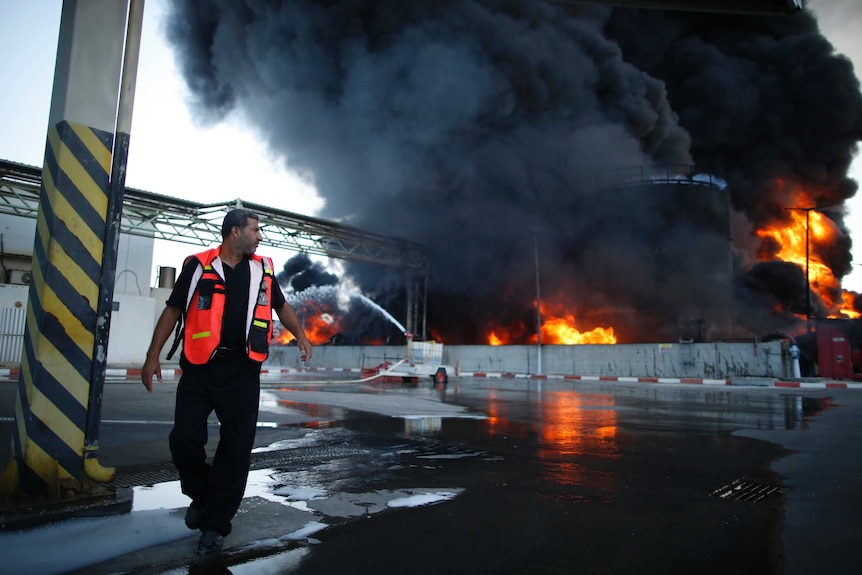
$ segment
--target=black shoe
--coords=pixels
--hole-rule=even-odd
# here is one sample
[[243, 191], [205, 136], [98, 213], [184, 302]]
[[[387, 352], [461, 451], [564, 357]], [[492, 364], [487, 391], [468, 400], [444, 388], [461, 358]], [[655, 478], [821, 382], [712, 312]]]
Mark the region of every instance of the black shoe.
[[188, 528], [192, 530], [196, 530], [200, 528], [200, 524], [203, 514], [203, 509], [192, 504], [188, 508], [185, 515], [185, 523]]
[[197, 555], [203, 555], [219, 551], [223, 545], [223, 536], [215, 530], [208, 529], [203, 531], [197, 547]]

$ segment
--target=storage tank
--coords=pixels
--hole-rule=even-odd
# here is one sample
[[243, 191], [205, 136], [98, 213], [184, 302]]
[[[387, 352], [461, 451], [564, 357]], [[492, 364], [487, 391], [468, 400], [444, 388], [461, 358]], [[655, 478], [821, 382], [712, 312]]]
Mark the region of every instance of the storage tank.
[[595, 192], [602, 195], [598, 216], [606, 228], [588, 249], [601, 250], [612, 261], [617, 254], [615, 281], [605, 282], [606, 277], [592, 277], [589, 290], [604, 290], [611, 305], [584, 310], [593, 325], [612, 325], [620, 342], [638, 342], [699, 341], [732, 336], [732, 247], [728, 194], [721, 180], [697, 173], [693, 166], [667, 168], [640, 167], [608, 173], [597, 182]]
[[160, 266], [158, 274], [158, 288], [173, 288], [175, 282], [176, 272], [176, 268], [172, 267]]

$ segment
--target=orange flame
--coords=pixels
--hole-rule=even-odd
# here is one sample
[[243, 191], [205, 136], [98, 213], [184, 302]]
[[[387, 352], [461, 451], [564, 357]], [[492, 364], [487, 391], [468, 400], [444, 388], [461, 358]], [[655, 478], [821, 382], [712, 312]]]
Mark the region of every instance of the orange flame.
[[[541, 335], [543, 344], [571, 345], [584, 344], [617, 344], [617, 338], [612, 327], [607, 328], [599, 326], [587, 331], [582, 331], [577, 328], [577, 322], [573, 313], [565, 310], [568, 306], [560, 299], [554, 299], [552, 303], [547, 303], [543, 301], [541, 306], [542, 320]], [[534, 344], [538, 342], [538, 337], [535, 333], [528, 335], [529, 329], [522, 324], [507, 326], [494, 326], [487, 332], [485, 340], [488, 345], [503, 345], [522, 342]]]
[[617, 342], [613, 327], [607, 328], [597, 327], [589, 331], [583, 332], [576, 329], [575, 317], [571, 314], [566, 313], [564, 317], [552, 317], [543, 321], [541, 330], [543, 343], [568, 345], [583, 344], [613, 344]]
[[[839, 279], [835, 277], [831, 269], [823, 262], [818, 252], [819, 248], [834, 245], [838, 240], [840, 233], [833, 220], [816, 210], [789, 209], [788, 213], [792, 221], [786, 224], [776, 223], [756, 231], [756, 235], [764, 241], [757, 255], [762, 260], [780, 260], [795, 263], [803, 270], [807, 270], [810, 288], [830, 311], [829, 318], [845, 317], [857, 318], [862, 316], [855, 308], [855, 294], [841, 288]], [[799, 205], [809, 206], [815, 204], [805, 192], [798, 192], [793, 195], [793, 202]], [[806, 259], [806, 234], [808, 245], [808, 256]], [[786, 185], [779, 181], [777, 185]]]
[[855, 302], [856, 294], [847, 290], [842, 290], [842, 298], [839, 316], [843, 316], [855, 319], [862, 317], [862, 313], [856, 310]]
[[[312, 345], [322, 345], [328, 343], [339, 331], [339, 325], [337, 320], [331, 315], [327, 313], [322, 313], [305, 319], [303, 328], [308, 338]], [[294, 336], [287, 328], [282, 328], [281, 331], [274, 335], [274, 343], [280, 345], [288, 345], [295, 340]]]
[[488, 345], [496, 346], [505, 344], [504, 340], [493, 331], [488, 334]]
[[[810, 282], [813, 288], [821, 284], [834, 287], [838, 283], [831, 270], [819, 257], [816, 250], [817, 246], [831, 243], [835, 240], [837, 233], [835, 225], [830, 219], [818, 212], [811, 210], [808, 215], [810, 226], [808, 238], [808, 256], [806, 260], [806, 214], [800, 211], [790, 211], [792, 223], [784, 225], [776, 223], [756, 232], [759, 237], [771, 240], [780, 247], [775, 253], [769, 254], [762, 250], [758, 255], [763, 259], [775, 259], [795, 263], [804, 270], [807, 264]], [[823, 290], [817, 290], [818, 295], [824, 296]]]

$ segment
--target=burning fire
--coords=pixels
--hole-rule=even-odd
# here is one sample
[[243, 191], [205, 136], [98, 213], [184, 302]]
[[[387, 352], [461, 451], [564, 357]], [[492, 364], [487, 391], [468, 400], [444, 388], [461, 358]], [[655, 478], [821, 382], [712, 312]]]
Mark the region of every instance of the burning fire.
[[[574, 317], [570, 312], [561, 317], [552, 317], [542, 322], [542, 343], [571, 345], [578, 344], [613, 344], [617, 342], [613, 327], [606, 328], [598, 327], [586, 332], [581, 332], [575, 327], [576, 323]], [[539, 338], [534, 338], [537, 342]]]
[[[542, 317], [541, 336], [543, 344], [573, 345], [582, 344], [616, 344], [617, 340], [613, 327], [604, 328], [600, 326], [587, 331], [582, 331], [577, 328], [577, 323], [573, 313], [565, 310], [565, 304], [557, 302], [550, 304], [542, 301], [541, 310]], [[527, 329], [522, 325], [513, 327], [494, 326], [487, 334], [486, 341], [488, 345], [504, 345], [516, 343], [538, 343], [538, 336], [534, 333], [526, 336]]]
[[[301, 318], [303, 329], [312, 345], [316, 346], [334, 343], [338, 337], [351, 333], [350, 317], [337, 307], [325, 302], [305, 300], [295, 306], [296, 314]], [[274, 328], [273, 341], [274, 345], [292, 345], [295, 341], [295, 336], [283, 326]], [[362, 336], [361, 341], [362, 345], [383, 345], [387, 342], [383, 338], [366, 335]]]
[[[812, 299], [817, 305], [818, 315], [826, 308], [829, 317], [862, 318], [862, 295], [842, 289], [840, 281], [821, 255], [842, 241], [842, 231], [830, 217], [814, 209], [788, 209], [784, 220], [771, 223], [756, 231], [756, 235], [761, 241], [756, 257], [761, 261], [782, 261], [796, 264], [808, 277]], [[541, 299], [541, 343], [551, 345], [616, 344], [618, 339], [613, 326], [597, 325], [596, 317], [612, 317], [594, 310], [584, 311], [575, 304], [571, 304], [568, 294], [564, 292]], [[488, 320], [488, 327], [479, 336], [487, 345], [537, 344], [540, 337], [536, 334], [535, 302], [507, 295], [505, 299], [523, 302]], [[304, 328], [313, 345], [330, 344], [339, 335], [350, 331], [349, 320], [342, 317], [336, 309], [305, 301], [300, 314], [304, 319]], [[787, 193], [789, 205], [814, 206], [816, 202], [802, 191]], [[276, 333], [276, 343], [284, 345], [292, 343], [295, 338], [286, 329]], [[443, 341], [440, 337], [432, 333], [436, 341]], [[366, 343], [384, 344], [383, 340]], [[589, 328], [578, 324], [588, 323]]]
[[[816, 210], [788, 210], [791, 220], [788, 224], [776, 223], [756, 231], [756, 235], [765, 241], [757, 255], [760, 260], [780, 260], [797, 264], [803, 270], [807, 270], [811, 292], [817, 295], [830, 312], [829, 317], [860, 317], [860, 313], [854, 309], [854, 293], [841, 289], [840, 282], [818, 254], [818, 248], [833, 245], [838, 241], [840, 233], [833, 220]], [[805, 206], [814, 203], [801, 194], [797, 202]], [[808, 246], [806, 258], [806, 232]]]
[[[321, 313], [303, 319], [303, 327], [308, 338], [312, 345], [321, 345], [329, 342], [339, 331], [338, 321], [329, 313]], [[288, 345], [296, 339], [291, 332], [284, 327], [280, 332], [274, 334], [274, 343], [280, 345]]]
[[862, 317], [862, 313], [859, 312], [855, 303], [856, 295], [858, 295], [846, 290], [842, 290], [842, 300], [841, 304], [840, 315], [846, 316], [850, 318], [855, 319]]

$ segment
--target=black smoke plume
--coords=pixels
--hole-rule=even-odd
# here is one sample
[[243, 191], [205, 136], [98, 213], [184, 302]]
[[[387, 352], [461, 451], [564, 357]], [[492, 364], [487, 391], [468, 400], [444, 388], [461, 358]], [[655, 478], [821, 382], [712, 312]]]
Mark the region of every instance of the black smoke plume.
[[[784, 285], [780, 274], [763, 274], [746, 251], [754, 236], [739, 238], [733, 256], [727, 243], [729, 224], [695, 225], [689, 215], [698, 202], [658, 203], [652, 192], [630, 193], [602, 185], [606, 176], [634, 166], [675, 171], [674, 165], [695, 163], [699, 171], [721, 178], [733, 209], [752, 231], [767, 222], [790, 221], [786, 207], [797, 205], [840, 205], [857, 191], [846, 172], [862, 134], [862, 97], [850, 61], [835, 54], [811, 15], [745, 16], [642, 11], [587, 4], [568, 5], [530, 0], [301, 0], [293, 1], [173, 0], [168, 27], [199, 114], [214, 122], [233, 109], [241, 109], [290, 167], [312, 175], [326, 203], [324, 215], [367, 229], [425, 242], [431, 262], [428, 302], [429, 326], [448, 343], [483, 343], [487, 326], [498, 321], [531, 325], [537, 288], [534, 269], [539, 266], [543, 296], [561, 301], [589, 326], [616, 324], [623, 341], [647, 341], [674, 337], [680, 316], [717, 308], [729, 317], [714, 335], [760, 334], [796, 321], [795, 306], [778, 305]], [[403, 310], [401, 275], [352, 265], [353, 280], [389, 309]], [[842, 236], [825, 257], [838, 278], [850, 271], [849, 237], [839, 214], [834, 216]], [[723, 241], [727, 255], [726, 279], [714, 261]]]
[[315, 345], [327, 343], [354, 345], [380, 343], [399, 345], [406, 343], [404, 332], [382, 313], [371, 305], [367, 299], [343, 286], [336, 275], [327, 271], [320, 262], [314, 261], [304, 252], [290, 258], [276, 276], [279, 285], [284, 288], [286, 298], [304, 324], [305, 330]]
[[290, 258], [284, 265], [282, 269], [275, 277], [281, 286], [287, 286], [295, 292], [300, 292], [310, 287], [334, 286], [339, 284], [339, 278], [326, 270], [320, 262], [313, 262], [307, 253], [300, 253]]

